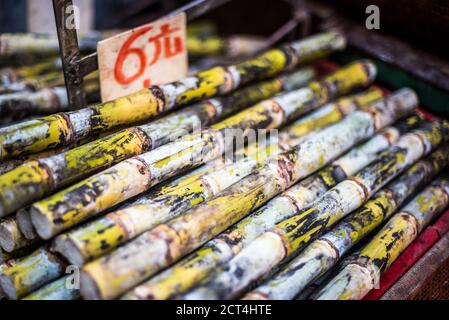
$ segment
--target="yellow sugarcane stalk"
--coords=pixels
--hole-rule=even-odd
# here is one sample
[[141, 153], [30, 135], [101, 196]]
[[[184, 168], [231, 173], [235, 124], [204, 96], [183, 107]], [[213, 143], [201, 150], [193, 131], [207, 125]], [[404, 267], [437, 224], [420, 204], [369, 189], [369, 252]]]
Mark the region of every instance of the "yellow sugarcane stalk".
[[55, 71], [61, 71], [62, 67], [61, 59], [52, 57], [44, 61], [31, 65], [15, 68], [14, 69], [10, 68], [0, 69], [0, 79], [2, 85], [9, 84], [21, 80], [31, 79], [35, 79], [39, 77]]
[[[195, 288], [184, 296], [187, 299], [228, 299], [237, 297], [246, 291], [250, 285], [261, 278], [267, 277], [280, 263], [293, 256], [326, 230], [351, 212], [358, 208], [382, 187], [409, 166], [443, 142], [449, 138], [449, 123], [437, 122], [430, 124], [423, 125], [420, 129], [404, 135], [395, 145], [380, 155], [378, 159], [350, 178], [341, 182], [312, 203], [309, 208], [299, 210], [290, 218], [284, 220], [257, 238], [224, 266], [218, 270], [210, 278], [206, 279]], [[264, 250], [264, 255], [256, 254]]]
[[191, 36], [187, 38], [186, 45], [189, 56], [197, 57], [200, 56], [224, 56], [228, 58], [232, 58], [244, 56], [249, 56], [255, 54], [263, 48], [265, 44], [264, 38], [254, 36], [236, 35], [228, 37], [222, 37], [214, 35], [215, 36]]
[[56, 87], [52, 88], [47, 88], [34, 92], [22, 92], [0, 95], [0, 117], [6, 116], [12, 114], [14, 118], [18, 119], [28, 115], [50, 114], [51, 113], [68, 110], [69, 105], [65, 87]]
[[[33, 56], [35, 55], [40, 56], [56, 55], [59, 51], [59, 42], [56, 34], [23, 33], [5, 33], [0, 35], [0, 58], [5, 57], [28, 55]], [[115, 30], [111, 30], [109, 31], [93, 31], [78, 34], [78, 39], [80, 50], [90, 52], [95, 50], [98, 42], [119, 32]]]
[[[211, 170], [207, 168], [201, 168], [196, 175], [176, 181], [149, 196], [141, 198], [135, 205], [131, 205], [84, 225], [57, 238], [54, 242], [54, 249], [62, 254], [73, 264], [82, 265], [87, 261], [105, 254], [118, 246], [155, 226], [176, 216], [211, 198], [250, 173], [270, 155], [277, 154], [281, 149], [290, 148], [297, 144], [306, 134], [340, 120], [343, 116], [352, 112], [357, 108], [363, 108], [382, 97], [382, 92], [377, 89], [371, 89], [362, 93], [349, 97], [342, 98], [297, 121], [281, 132], [279, 141], [270, 142], [270, 144], [257, 152], [248, 152], [239, 162], [223, 167], [222, 163], [212, 163], [207, 165]], [[278, 142], [283, 142], [278, 147]]]
[[48, 150], [33, 154], [21, 156], [3, 161], [0, 164], [0, 175], [10, 171], [24, 164], [25, 162], [35, 160], [52, 157], [53, 156], [62, 153], [80, 146], [90, 142], [109, 135], [115, 132], [115, 130], [112, 131], [101, 133], [97, 135], [92, 135], [85, 139], [80, 140], [74, 144], [58, 148]]
[[124, 125], [150, 119], [182, 105], [206, 98], [227, 93], [249, 82], [273, 76], [284, 70], [291, 69], [299, 63], [310, 61], [337, 50], [342, 49], [345, 45], [345, 40], [340, 34], [332, 32], [322, 34], [288, 44], [278, 49], [269, 50], [257, 57], [238, 64], [225, 67], [216, 67], [202, 71], [195, 75], [180, 81], [158, 86], [154, 86], [115, 100], [76, 111], [67, 113], [63, 113], [24, 122], [14, 126], [0, 130], [0, 158], [5, 158], [27, 153], [32, 153], [70, 143], [95, 132], [107, 130], [120, 125]]
[[447, 167], [449, 160], [449, 145], [446, 144], [410, 168], [397, 179], [390, 183], [370, 199], [365, 205], [342, 221], [332, 230], [311, 243], [301, 254], [294, 259], [275, 276], [245, 296], [245, 299], [254, 300], [279, 300], [292, 299], [312, 282], [331, 269], [350, 249], [395, 212], [409, 196], [426, 184]]
[[60, 277], [65, 270], [66, 262], [57, 255], [53, 253], [46, 247], [42, 247], [27, 256], [13, 261], [14, 262], [8, 261], [7, 266], [4, 266], [0, 274], [0, 285], [3, 290], [5, 295], [10, 299], [17, 299], [29, 294], [43, 285]]
[[[164, 145], [159, 148], [124, 161], [48, 198], [33, 204], [30, 209], [32, 222], [37, 232], [42, 238], [47, 239], [105, 210], [145, 191], [160, 182], [219, 157], [233, 146], [235, 130], [242, 139], [253, 133], [253, 129], [275, 129], [305, 113], [318, 108], [336, 97], [347, 93], [355, 88], [366, 86], [371, 83], [375, 74], [375, 66], [367, 60], [353, 63], [325, 77], [319, 81], [315, 81], [302, 88], [259, 103], [200, 132], [185, 136], [174, 142]], [[11, 197], [3, 202], [5, 207], [17, 206]], [[16, 189], [23, 193], [24, 188]], [[0, 195], [6, 194], [0, 190]]]
[[296, 147], [276, 157], [255, 173], [251, 174], [226, 190], [216, 198], [201, 205], [184, 215], [174, 219], [151, 230], [106, 256], [88, 264], [83, 269], [81, 280], [81, 293], [84, 298], [107, 299], [117, 297], [161, 269], [178, 260], [238, 221], [273, 197], [298, 181], [326, 164], [356, 144], [372, 136], [375, 131], [391, 123], [399, 116], [411, 111], [416, 104], [416, 96], [411, 92], [409, 102], [403, 104], [387, 103], [379, 103], [369, 108], [369, 112], [357, 111], [348, 116], [338, 124], [329, 127], [311, 136]]
[[206, 36], [213, 35], [217, 34], [217, 28], [216, 24], [212, 21], [208, 20], [198, 20], [200, 21], [195, 21], [188, 24], [187, 27], [187, 35], [190, 36]]
[[[335, 184], [356, 172], [374, 159], [380, 151], [386, 148], [398, 139], [400, 132], [414, 127], [413, 121], [405, 121], [396, 128], [392, 127], [386, 129], [381, 133], [376, 135], [363, 145], [355, 148], [312, 177], [306, 179], [274, 199], [266, 206], [261, 208], [205, 245], [197, 251], [171, 268], [128, 293], [123, 299], [166, 299], [186, 291], [193, 285], [203, 279], [211, 272], [236, 254], [247, 244], [260, 234], [286, 218], [294, 211], [304, 207]], [[329, 173], [338, 173], [328, 180]]]
[[355, 259], [350, 262], [323, 288], [313, 297], [316, 299], [323, 299], [356, 300], [361, 299], [372, 289], [378, 284], [381, 276], [397, 258], [429, 223], [432, 219], [440, 214], [449, 204], [449, 181], [447, 174], [436, 180], [415, 197], [403, 208], [391, 218], [388, 222], [364, 248], [360, 252]]
[[285, 76], [283, 76], [248, 87], [224, 97], [207, 100], [148, 124], [129, 128], [103, 138], [67, 151], [26, 163], [0, 176], [4, 183], [0, 183], [0, 202], [6, 203], [4, 211], [9, 212], [22, 207], [65, 185], [78, 181], [85, 176], [106, 166], [156, 148], [203, 126], [209, 125], [228, 115], [274, 95], [284, 90], [290, 90], [298, 88], [310, 81], [314, 75], [314, 70], [306, 68]]

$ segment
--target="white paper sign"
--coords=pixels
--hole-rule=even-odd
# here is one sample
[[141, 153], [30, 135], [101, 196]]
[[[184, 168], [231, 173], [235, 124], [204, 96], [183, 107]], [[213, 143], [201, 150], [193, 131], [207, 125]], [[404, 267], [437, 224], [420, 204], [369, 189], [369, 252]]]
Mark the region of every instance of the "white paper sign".
[[133, 93], [153, 85], [168, 83], [187, 77], [188, 67], [188, 62], [186, 45], [186, 21], [185, 12], [180, 14], [157, 21], [120, 34], [100, 42], [97, 47], [102, 101], [104, 102]]

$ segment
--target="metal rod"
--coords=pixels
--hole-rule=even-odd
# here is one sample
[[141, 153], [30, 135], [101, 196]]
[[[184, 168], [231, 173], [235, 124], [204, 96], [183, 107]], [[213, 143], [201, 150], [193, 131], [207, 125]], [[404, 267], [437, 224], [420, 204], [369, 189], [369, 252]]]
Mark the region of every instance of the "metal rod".
[[66, 21], [68, 21], [71, 11], [66, 9], [73, 5], [73, 0], [53, 0], [53, 6], [58, 37], [63, 70], [70, 107], [73, 110], [81, 108], [86, 105], [85, 94], [83, 84], [83, 76], [80, 72], [80, 53], [78, 43], [76, 28], [67, 28]]

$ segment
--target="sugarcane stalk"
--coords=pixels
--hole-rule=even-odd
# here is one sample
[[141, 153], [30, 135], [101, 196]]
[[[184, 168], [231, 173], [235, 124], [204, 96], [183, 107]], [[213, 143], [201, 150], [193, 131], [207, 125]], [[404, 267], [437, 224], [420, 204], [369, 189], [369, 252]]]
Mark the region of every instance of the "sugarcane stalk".
[[[24, 54], [31, 55], [40, 55], [57, 54], [59, 51], [58, 39], [55, 35], [47, 34], [38, 34], [29, 33], [25, 34], [4, 34], [0, 35], [0, 56], [8, 56]], [[239, 40], [228, 39], [216, 36], [209, 27], [200, 32], [197, 27], [196, 30], [189, 30], [186, 44], [189, 54], [197, 55], [226, 54], [232, 47], [233, 42], [243, 42], [247, 47], [251, 44], [260, 46], [261, 38], [246, 36], [233, 36]], [[80, 34], [79, 38], [81, 50], [95, 50], [97, 42], [108, 36], [115, 35], [118, 31], [98, 32], [93, 31], [87, 34]], [[205, 46], [201, 49], [200, 44]]]
[[384, 96], [382, 90], [375, 88], [372, 88], [354, 95], [338, 99], [335, 103], [330, 103], [302, 118], [296, 121], [291, 125], [287, 127], [285, 131], [291, 136], [292, 134], [298, 138], [301, 138], [314, 131], [314, 130], [321, 129], [332, 124], [336, 123], [344, 118], [344, 117], [358, 109], [363, 110], [368, 107], [374, 102], [381, 99]]
[[84, 139], [80, 140], [73, 144], [66, 146], [48, 150], [33, 154], [21, 156], [13, 159], [6, 160], [0, 163], [0, 176], [22, 165], [27, 162], [40, 159], [49, 158], [67, 151], [89, 143], [100, 138], [109, 136], [117, 132], [116, 130], [112, 130], [112, 131], [101, 133], [97, 135], [92, 135]]
[[[2, 252], [1, 248], [0, 251], [0, 275], [3, 271], [5, 267], [6, 268], [10, 265], [14, 263], [14, 260], [9, 254]], [[6, 297], [1, 287], [0, 288], [0, 300], [4, 299]]]
[[64, 83], [64, 78], [62, 72], [62, 66], [59, 59], [56, 60], [52, 59], [52, 60], [29, 66], [12, 69], [8, 68], [0, 70], [0, 93], [2, 94], [26, 91], [31, 91], [33, 92], [46, 87], [58, 85], [63, 87]]
[[332, 32], [318, 35], [296, 42], [291, 43], [278, 49], [269, 50], [257, 57], [238, 64], [226, 67], [216, 67], [202, 71], [196, 75], [180, 81], [158, 86], [154, 86], [115, 100], [69, 113], [63, 113], [25, 122], [13, 127], [0, 131], [0, 158], [15, 156], [29, 152], [37, 152], [46, 148], [55, 147], [69, 143], [95, 132], [107, 130], [120, 125], [129, 124], [149, 119], [182, 105], [206, 98], [227, 93], [248, 82], [273, 76], [282, 71], [292, 68], [298, 64], [312, 60], [344, 47], [345, 43], [344, 39], [340, 34]]
[[[0, 58], [5, 57], [10, 57], [20, 55], [38, 56], [55, 55], [59, 53], [59, 42], [56, 34], [24, 33], [5, 33], [0, 35]], [[78, 33], [78, 40], [80, 51], [91, 51], [95, 50], [98, 42], [119, 32], [118, 30], [111, 30], [107, 31], [91, 31], [87, 33]]]
[[275, 276], [245, 296], [245, 299], [254, 300], [281, 300], [292, 299], [313, 281], [327, 272], [356, 244], [391, 216], [402, 204], [412, 194], [430, 181], [449, 164], [449, 145], [445, 145], [435, 151], [426, 158], [418, 162], [399, 177], [382, 189], [362, 207], [341, 222], [332, 230], [311, 243], [301, 254], [294, 259]]
[[19, 228], [16, 217], [9, 217], [0, 221], [0, 245], [3, 250], [10, 253], [28, 246], [32, 244], [32, 241], [25, 238]]
[[2, 84], [8, 84], [19, 80], [28, 79], [34, 79], [37, 77], [56, 71], [61, 70], [62, 68], [61, 58], [51, 58], [46, 60], [32, 65], [25, 66], [12, 69], [11, 68], [7, 68], [0, 70], [0, 79], [2, 82]]
[[381, 276], [397, 258], [429, 223], [434, 218], [440, 214], [449, 204], [449, 180], [447, 174], [436, 180], [415, 197], [410, 202], [391, 218], [388, 222], [362, 250], [355, 260], [346, 265], [327, 285], [314, 296], [315, 299], [327, 299], [354, 300], [361, 299], [372, 289], [377, 285]]
[[67, 283], [70, 281], [70, 276], [66, 276], [52, 282], [50, 284], [46, 285], [21, 299], [24, 300], [40, 300], [38, 301], [47, 300], [78, 300], [80, 297], [79, 290], [70, 288]]
[[23, 156], [12, 159], [6, 160], [0, 163], [0, 176], [24, 164], [25, 162], [38, 159], [50, 157], [59, 153], [61, 153], [76, 147], [76, 145], [71, 145], [65, 147], [54, 149], [49, 150], [34, 154], [28, 155]]
[[28, 91], [35, 91], [41, 86], [37, 81], [27, 80], [21, 80], [23, 81], [14, 82], [7, 84], [0, 84], [0, 95], [19, 92]]
[[187, 27], [187, 36], [208, 36], [217, 34], [217, 29], [215, 24], [213, 21], [205, 20], [199, 20], [201, 21], [196, 21], [188, 24]]
[[256, 129], [274, 129], [295, 118], [320, 106], [339, 95], [347, 93], [356, 87], [365, 86], [372, 81], [376, 69], [369, 61], [353, 63], [346, 67], [341, 69], [317, 82], [312, 82], [305, 87], [259, 103], [200, 132], [185, 136], [174, 142], [164, 145], [157, 149], [129, 159], [120, 163], [46, 199], [33, 204], [30, 209], [32, 222], [37, 232], [42, 238], [47, 239], [76, 224], [149, 189], [156, 184], [219, 157], [226, 151], [233, 147], [234, 135], [230, 138], [229, 133], [234, 134], [236, 129], [242, 139], [246, 137]]
[[[205, 125], [206, 126], [236, 111], [270, 97], [283, 90], [298, 88], [310, 81], [314, 75], [314, 70], [307, 68], [290, 74], [246, 88], [224, 97], [207, 100], [151, 123], [126, 129], [107, 137], [92, 142], [53, 156], [26, 163], [1, 178], [7, 182], [1, 185], [0, 195], [7, 194], [14, 208], [20, 208], [60, 187], [77, 181], [89, 174], [111, 164], [156, 148]], [[9, 204], [6, 211], [11, 212]], [[33, 187], [28, 186], [33, 180]], [[45, 175], [40, 174], [45, 170]]]
[[317, 111], [294, 123], [281, 132], [278, 141], [271, 142], [256, 152], [249, 152], [243, 155], [242, 159], [231, 165], [224, 166], [220, 160], [218, 164], [211, 163], [190, 177], [178, 180], [162, 188], [159, 192], [155, 192], [141, 198], [134, 204], [107, 215], [58, 237], [54, 242], [54, 249], [68, 259], [71, 263], [80, 266], [86, 262], [105, 254], [122, 244], [157, 225], [175, 217], [209, 199], [252, 172], [269, 156], [279, 153], [283, 149], [290, 148], [298, 144], [302, 136], [316, 129], [322, 128], [338, 120], [358, 107], [365, 107], [382, 96], [381, 90], [372, 89], [357, 95], [340, 99], [336, 102], [323, 107], [327, 112]]
[[7, 298], [15, 300], [29, 294], [40, 287], [60, 277], [65, 270], [66, 262], [56, 254], [51, 252], [47, 247], [41, 247], [30, 255], [14, 261], [14, 263], [9, 263], [8, 267], [4, 267], [0, 275], [0, 285], [4, 292]]
[[57, 37], [53, 35], [49, 35], [26, 33], [28, 34], [0, 34], [0, 57], [7, 57], [19, 54], [27, 54], [31, 55], [34, 54], [45, 55], [57, 53], [59, 49], [59, 45]]
[[13, 114], [15, 118], [20, 118], [26, 115], [47, 114], [67, 110], [69, 106], [67, 96], [66, 89], [63, 87], [56, 87], [52, 88], [46, 88], [33, 93], [27, 92], [23, 92], [1, 95], [0, 96], [0, 116], [7, 116], [5, 115]]
[[212, 56], [217, 55], [232, 58], [244, 56], [249, 56], [255, 54], [263, 48], [265, 44], [263, 38], [254, 36], [236, 35], [228, 37], [221, 37], [215, 35], [211, 36], [191, 36], [187, 38], [186, 45], [189, 56], [195, 57], [202, 56]]
[[116, 297], [203, 244], [238, 221], [293, 184], [326, 164], [359, 142], [372, 136], [375, 130], [390, 124], [400, 115], [411, 111], [416, 104], [416, 96], [412, 93], [409, 103], [388, 104], [378, 103], [371, 107], [368, 112], [357, 111], [348, 116], [344, 120], [313, 135], [288, 152], [283, 153], [271, 160], [255, 173], [251, 174], [229, 188], [214, 199], [203, 204], [183, 215], [142, 234], [134, 240], [111, 253], [86, 265], [81, 276], [81, 293], [84, 298], [107, 299]]
[[35, 77], [16, 80], [12, 82], [4, 81], [3, 80], [3, 84], [0, 84], [0, 94], [8, 94], [30, 92], [35, 92], [50, 87], [59, 87], [64, 86], [64, 78], [61, 70], [46, 73], [45, 75]]
[[[397, 143], [379, 156], [379, 158], [352, 177], [341, 182], [313, 202], [310, 207], [298, 211], [290, 218], [284, 220], [257, 238], [216, 273], [185, 295], [185, 299], [229, 299], [234, 298], [245, 292], [251, 284], [260, 279], [266, 277], [281, 263], [286, 261], [342, 218], [358, 208], [383, 186], [420, 158], [427, 154], [449, 137], [449, 123], [436, 121], [401, 137]], [[260, 255], [261, 250], [267, 254]]]
[[[399, 130], [393, 127], [385, 129], [382, 133], [376, 135], [363, 145], [352, 150], [318, 173], [286, 191], [252, 214], [207, 244], [172, 268], [134, 289], [123, 298], [126, 299], [166, 299], [186, 291], [193, 285], [203, 279], [212, 271], [228, 260], [259, 235], [279, 222], [285, 219], [298, 209], [303, 208], [309, 203], [345, 177], [354, 173], [374, 159], [380, 151], [386, 148], [397, 140], [400, 131], [415, 126], [406, 120]], [[332, 179], [323, 179], [329, 172], [340, 173]], [[352, 163], [352, 166], [342, 165]]]

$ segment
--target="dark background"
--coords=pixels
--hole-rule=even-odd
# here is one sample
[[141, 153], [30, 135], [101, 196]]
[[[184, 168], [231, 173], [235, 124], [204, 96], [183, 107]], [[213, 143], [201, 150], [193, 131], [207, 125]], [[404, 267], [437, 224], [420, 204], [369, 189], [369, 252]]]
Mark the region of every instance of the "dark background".
[[[366, 19], [365, 8], [371, 4], [379, 5], [381, 14], [381, 31], [399, 36], [428, 49], [449, 57], [449, 0], [328, 0], [327, 3], [338, 5], [340, 11], [362, 22]], [[219, 29], [224, 33], [250, 33], [264, 35], [269, 35], [293, 14], [288, 2], [308, 2], [299, 0], [234, 0], [205, 16], [215, 19], [218, 23]], [[184, 0], [95, 0], [95, 28], [99, 29], [132, 27], [155, 19], [188, 2]], [[0, 32], [26, 32], [26, 0], [0, 0]], [[36, 0], [48, 5], [51, 11], [51, 0]], [[311, 2], [316, 0], [307, 0]]]

